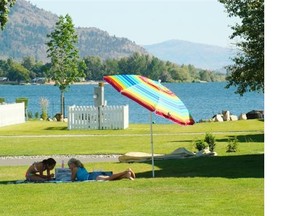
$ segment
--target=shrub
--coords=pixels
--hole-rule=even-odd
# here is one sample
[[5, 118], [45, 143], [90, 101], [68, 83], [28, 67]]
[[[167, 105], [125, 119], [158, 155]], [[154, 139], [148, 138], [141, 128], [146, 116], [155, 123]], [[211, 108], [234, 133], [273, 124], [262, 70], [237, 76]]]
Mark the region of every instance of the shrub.
[[198, 151], [200, 151], [204, 149], [208, 146], [206, 142], [202, 140], [198, 140], [197, 142], [196, 140], [196, 146], [195, 146]]
[[36, 111], [34, 117], [35, 115], [35, 119], [38, 119], [39, 117], [39, 113], [37, 112]]
[[238, 140], [236, 136], [233, 138], [229, 138], [226, 152], [236, 152], [238, 149]]
[[28, 118], [31, 119], [33, 118], [33, 115], [32, 111], [28, 111]]
[[208, 144], [209, 148], [210, 151], [213, 152], [214, 152], [215, 147], [216, 145], [215, 140], [215, 136], [211, 135], [213, 134], [207, 133], [206, 133], [204, 141]]
[[48, 116], [47, 112], [49, 103], [48, 99], [41, 97], [40, 99], [40, 103], [42, 114], [41, 112], [41, 117], [43, 120], [47, 120]]

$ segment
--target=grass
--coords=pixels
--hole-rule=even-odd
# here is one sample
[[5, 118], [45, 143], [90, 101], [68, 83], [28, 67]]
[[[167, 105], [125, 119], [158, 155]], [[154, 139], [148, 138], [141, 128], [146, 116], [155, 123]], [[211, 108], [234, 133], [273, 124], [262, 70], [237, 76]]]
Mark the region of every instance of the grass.
[[[129, 128], [125, 130], [67, 130], [67, 123], [61, 122], [53, 122], [33, 121], [29, 121], [24, 124], [8, 126], [0, 128], [0, 135], [10, 136], [17, 135], [68, 135], [66, 134], [104, 135], [115, 134], [113, 135], [134, 134], [150, 134], [150, 125], [144, 124], [130, 124]], [[218, 123], [220, 122], [202, 123], [197, 124], [190, 126], [180, 126], [176, 124], [153, 124], [153, 129], [154, 133], [188, 133], [223, 132], [252, 131], [264, 131], [264, 122], [257, 120], [248, 120], [246, 121], [233, 121]]]
[[[131, 151], [150, 152], [150, 132], [149, 125], [142, 124], [136, 125], [130, 125], [129, 129], [125, 130], [67, 130], [67, 123], [32, 121], [24, 124], [0, 128], [1, 143], [0, 144], [1, 151], [0, 156], [11, 155], [36, 155], [67, 154], [109, 154], [113, 153], [122, 154]], [[195, 142], [199, 139], [204, 139], [206, 132], [210, 132], [216, 135], [216, 140], [217, 144], [216, 149], [217, 153], [225, 155], [228, 139], [236, 135], [245, 148], [240, 147], [240, 154], [263, 152], [264, 132], [264, 123], [261, 121], [250, 120], [248, 121], [227, 122], [219, 123], [203, 123], [185, 127], [173, 124], [167, 125], [153, 125], [153, 134], [155, 153], [170, 153], [178, 147], [184, 147], [192, 151], [196, 150], [194, 146]]]
[[[91, 163], [85, 164], [88, 170], [98, 167], [116, 172], [121, 171], [129, 167], [136, 171], [137, 177], [135, 181], [126, 180], [106, 182], [89, 182], [54, 184], [0, 184], [0, 215], [101, 215], [105, 214], [114, 215], [236, 215], [264, 215], [264, 122], [255, 120], [244, 121], [215, 123], [202, 123], [189, 127], [181, 127], [173, 124], [169, 125], [153, 125], [153, 133], [155, 153], [169, 153], [179, 147], [184, 147], [191, 151], [195, 151], [194, 142], [199, 139], [204, 139], [206, 131], [215, 135], [217, 157], [207, 157], [178, 160], [155, 161], [155, 172], [156, 178], [151, 178], [151, 163]], [[67, 131], [64, 123], [44, 122], [28, 122], [24, 124], [0, 128], [1, 144], [0, 142], [1, 155], [34, 155], [69, 154], [124, 153], [130, 151], [139, 151], [150, 152], [150, 136], [149, 125], [130, 125], [128, 130], [92, 131]], [[0, 183], [10, 180], [22, 179], [28, 166], [0, 166]], [[227, 140], [235, 135], [239, 141], [239, 151], [235, 153], [226, 153]]]

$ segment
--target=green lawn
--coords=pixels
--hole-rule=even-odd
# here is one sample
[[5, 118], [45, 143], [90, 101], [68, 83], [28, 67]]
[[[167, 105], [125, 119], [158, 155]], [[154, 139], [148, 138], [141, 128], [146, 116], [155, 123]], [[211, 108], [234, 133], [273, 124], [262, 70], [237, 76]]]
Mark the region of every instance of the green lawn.
[[[219, 156], [175, 160], [155, 161], [155, 172], [156, 178], [151, 178], [151, 163], [91, 163], [85, 164], [88, 170], [98, 167], [116, 172], [121, 171], [129, 167], [136, 171], [137, 179], [133, 181], [126, 180], [106, 182], [97, 182], [33, 184], [3, 184], [9, 180], [23, 179], [27, 166], [0, 166], [0, 215], [142, 215], [264, 215], [264, 122], [256, 120], [215, 123], [200, 123], [193, 126], [183, 127], [174, 124], [168, 125], [153, 125], [153, 133], [155, 153], [169, 153], [179, 147], [184, 147], [191, 151], [196, 151], [194, 144], [196, 140], [204, 138], [206, 132], [212, 133], [216, 139], [216, 151]], [[125, 153], [131, 151], [137, 151], [150, 152], [150, 134], [149, 125], [130, 125], [128, 130], [86, 131], [68, 131], [66, 123], [52, 122], [40, 122], [34, 121], [19, 125], [0, 128], [0, 155], [39, 155], [62, 154], [78, 154]], [[228, 139], [237, 135], [239, 142], [238, 152], [234, 153], [226, 153]]]

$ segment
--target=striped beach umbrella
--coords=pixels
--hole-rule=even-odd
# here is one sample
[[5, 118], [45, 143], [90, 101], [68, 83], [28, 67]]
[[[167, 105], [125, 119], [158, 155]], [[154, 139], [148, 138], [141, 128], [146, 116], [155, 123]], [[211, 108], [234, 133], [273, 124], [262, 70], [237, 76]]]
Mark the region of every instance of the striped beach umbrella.
[[114, 75], [110, 76], [104, 76], [104, 80], [110, 84], [118, 91], [122, 94], [141, 105], [150, 111], [151, 138], [152, 159], [153, 171], [153, 178], [154, 176], [153, 138], [152, 131], [152, 114], [153, 112], [180, 125], [192, 125], [195, 123], [191, 115], [188, 110], [184, 104], [174, 93], [159, 82], [140, 75]]
[[181, 125], [190, 125], [194, 124], [194, 120], [188, 110], [184, 104], [174, 93], [157, 81], [152, 80], [146, 77], [138, 75], [116, 75], [112, 76], [104, 76], [104, 80], [111, 84], [117, 91], [131, 99], [146, 108], [150, 111], [155, 113]]

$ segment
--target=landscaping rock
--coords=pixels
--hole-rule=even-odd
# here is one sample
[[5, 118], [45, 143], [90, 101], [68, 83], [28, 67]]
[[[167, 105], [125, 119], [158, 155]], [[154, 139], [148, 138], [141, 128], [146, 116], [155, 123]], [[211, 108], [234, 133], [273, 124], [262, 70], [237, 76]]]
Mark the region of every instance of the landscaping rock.
[[226, 121], [230, 121], [230, 111], [222, 111], [223, 116], [223, 120]]
[[231, 115], [230, 118], [231, 121], [237, 121], [238, 119], [239, 118], [235, 115]]
[[213, 121], [218, 122], [223, 122], [223, 118], [222, 115], [218, 114], [217, 115], [216, 114], [214, 118], [213, 116]]
[[247, 120], [247, 117], [245, 113], [241, 113], [239, 116], [239, 120]]
[[253, 110], [251, 111], [247, 113], [246, 112], [247, 119], [264, 119], [264, 111], [262, 110]]

